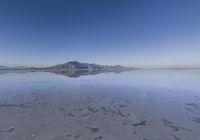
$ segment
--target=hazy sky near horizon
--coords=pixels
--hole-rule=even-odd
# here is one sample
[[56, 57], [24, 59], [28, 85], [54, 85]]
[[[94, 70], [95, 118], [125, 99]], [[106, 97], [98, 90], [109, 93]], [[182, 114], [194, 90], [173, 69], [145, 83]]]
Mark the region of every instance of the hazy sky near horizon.
[[164, 65], [168, 66], [181, 65], [200, 66], [200, 1], [196, 0], [106, 0], [0, 0], [0, 65], [6, 65], [13, 66], [17, 65], [38, 66], [44, 66], [62, 63], [73, 60], [84, 62], [92, 62], [102, 64], [119, 64], [133, 66], [147, 66]]

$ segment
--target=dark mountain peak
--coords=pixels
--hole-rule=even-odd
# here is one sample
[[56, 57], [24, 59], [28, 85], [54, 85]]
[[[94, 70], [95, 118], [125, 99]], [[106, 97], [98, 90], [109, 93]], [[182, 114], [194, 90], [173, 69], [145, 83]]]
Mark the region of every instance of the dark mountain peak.
[[80, 64], [82, 62], [76, 61], [70, 61], [66, 63], [65, 64], [71, 63], [72, 64]]

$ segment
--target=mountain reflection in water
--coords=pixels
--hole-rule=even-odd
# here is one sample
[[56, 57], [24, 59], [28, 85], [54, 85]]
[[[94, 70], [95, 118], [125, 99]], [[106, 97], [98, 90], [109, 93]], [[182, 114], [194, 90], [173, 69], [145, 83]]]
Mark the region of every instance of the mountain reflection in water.
[[[116, 73], [120, 73], [124, 71], [115, 70], [117, 71], [110, 71], [94, 70], [91, 71], [87, 70], [46, 70], [41, 72], [47, 72], [56, 74], [66, 76], [72, 78], [77, 78], [81, 76], [95, 75], [103, 73], [112, 73], [110, 72]], [[40, 72], [42, 71], [32, 70], [0, 70], [0, 74], [15, 73], [25, 73], [36, 72]]]

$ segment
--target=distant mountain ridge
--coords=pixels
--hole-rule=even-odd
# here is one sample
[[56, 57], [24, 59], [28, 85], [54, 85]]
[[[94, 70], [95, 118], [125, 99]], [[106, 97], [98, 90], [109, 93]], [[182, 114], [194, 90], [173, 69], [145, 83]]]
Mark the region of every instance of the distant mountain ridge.
[[0, 64], [0, 69], [8, 69], [9, 67], [1, 65]]
[[0, 70], [13, 70], [11, 69], [15, 70], [26, 69], [31, 69], [29, 67], [23, 66], [19, 66], [11, 67], [0, 65]]
[[130, 67], [126, 67], [119, 65], [109, 66], [105, 65], [101, 65], [92, 63], [93, 64], [87, 63], [83, 63], [76, 61], [69, 61], [69, 62], [61, 64], [60, 64], [53, 66], [43, 68], [39, 67], [31, 67], [21, 66], [11, 67], [0, 65], [0, 70], [30, 70], [39, 71], [43, 70], [47, 71], [64, 70], [80, 70], [95, 71], [93, 70], [104, 71], [108, 72], [111, 71], [125, 71], [134, 69]]
[[92, 63], [93, 64], [87, 63], [83, 63], [76, 61], [72, 61], [62, 64], [57, 65], [45, 68], [47, 69], [56, 70], [62, 70], [60, 69], [67, 70], [87, 70], [91, 71], [94, 70], [109, 71], [123, 71], [130, 70], [134, 69], [130, 67], [125, 67], [120, 65], [110, 66], [96, 64]]

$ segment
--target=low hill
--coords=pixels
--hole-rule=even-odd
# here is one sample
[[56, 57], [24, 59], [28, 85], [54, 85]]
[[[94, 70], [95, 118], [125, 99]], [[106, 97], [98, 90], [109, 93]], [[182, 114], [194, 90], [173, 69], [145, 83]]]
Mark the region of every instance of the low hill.
[[23, 69], [21, 70], [27, 69], [31, 69], [29, 67], [23, 66], [10, 67], [6, 66], [0, 65], [0, 70], [20, 70]]

